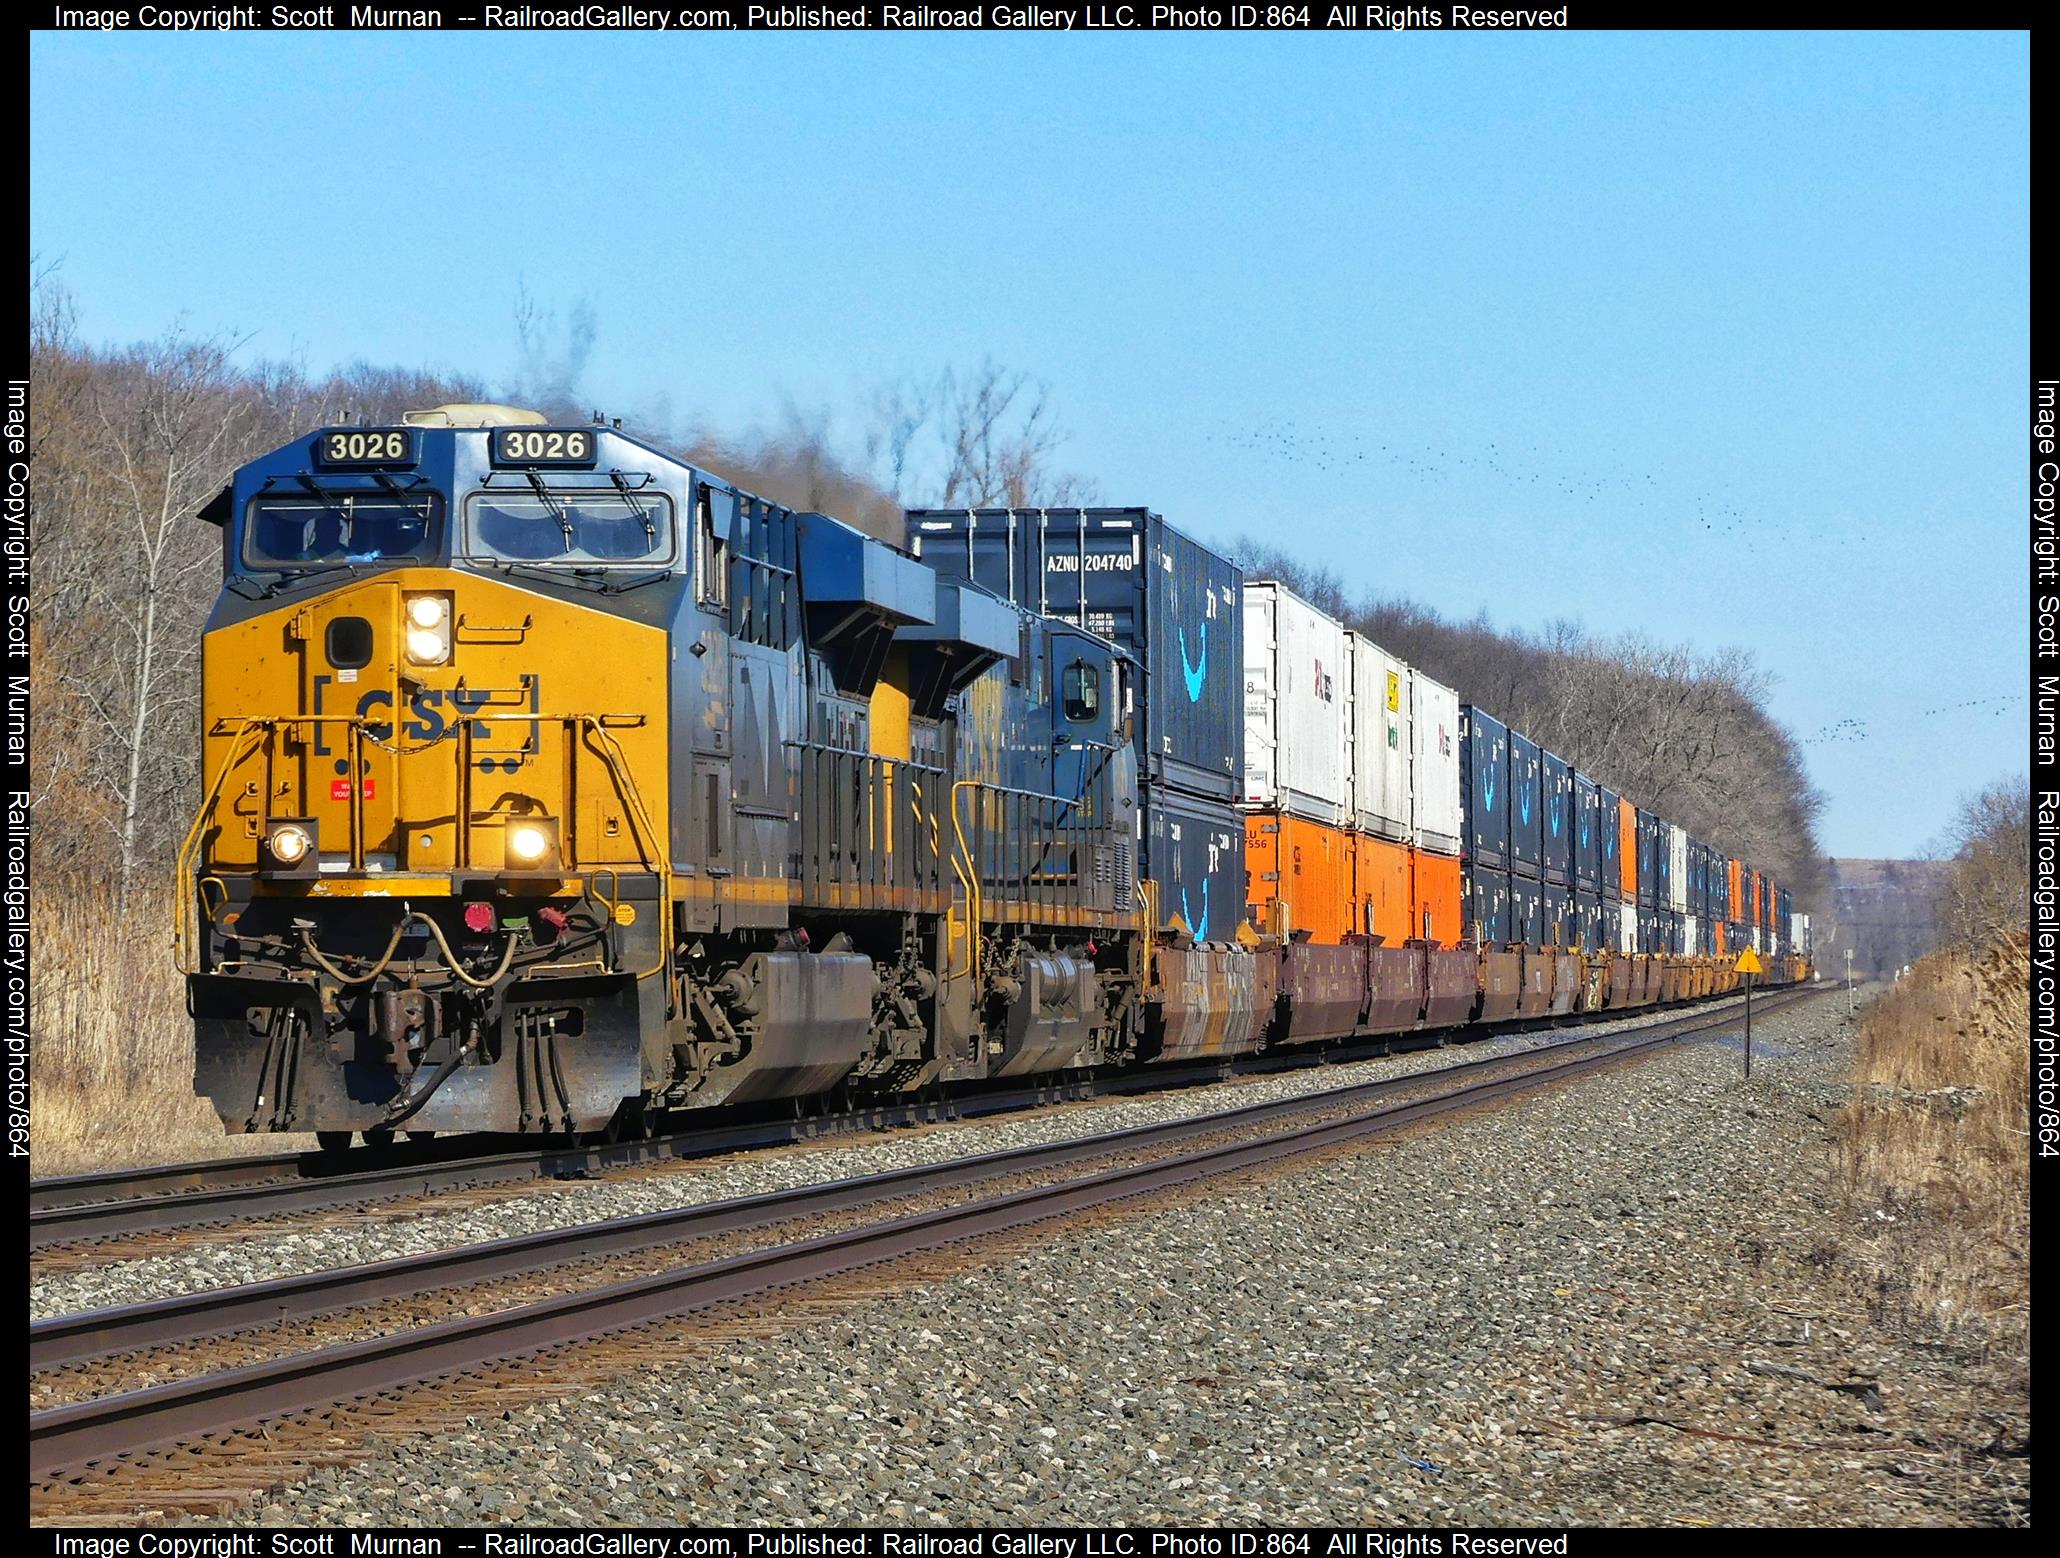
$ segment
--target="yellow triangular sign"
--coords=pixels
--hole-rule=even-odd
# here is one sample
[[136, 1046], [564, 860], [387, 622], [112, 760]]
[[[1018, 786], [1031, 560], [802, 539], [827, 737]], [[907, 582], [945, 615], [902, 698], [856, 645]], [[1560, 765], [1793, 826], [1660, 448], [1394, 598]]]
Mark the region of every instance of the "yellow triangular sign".
[[1744, 974], [1757, 974], [1765, 972], [1764, 966], [1756, 951], [1748, 946], [1740, 954], [1735, 965], [1735, 971]]

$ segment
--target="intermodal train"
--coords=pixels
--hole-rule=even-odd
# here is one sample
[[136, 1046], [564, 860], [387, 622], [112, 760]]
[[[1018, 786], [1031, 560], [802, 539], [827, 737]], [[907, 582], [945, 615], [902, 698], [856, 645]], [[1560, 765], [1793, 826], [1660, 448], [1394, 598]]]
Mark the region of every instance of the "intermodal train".
[[[1806, 971], [1773, 883], [1658, 822], [1272, 584], [1256, 582], [1148, 509], [911, 511], [905, 548], [754, 496], [610, 424], [562, 427], [516, 407], [454, 404], [383, 426], [323, 427], [243, 466], [200, 516], [221, 530], [223, 584], [202, 636], [202, 797], [179, 854], [177, 945], [196, 1031], [196, 1086], [231, 1132], [312, 1131], [331, 1149], [400, 1132], [625, 1133], [689, 1108], [889, 1095], [950, 1084], [1683, 1000], [1730, 987], [1726, 950], [1758, 937], [1774, 983]], [[1563, 807], [1586, 843], [1555, 845]]]

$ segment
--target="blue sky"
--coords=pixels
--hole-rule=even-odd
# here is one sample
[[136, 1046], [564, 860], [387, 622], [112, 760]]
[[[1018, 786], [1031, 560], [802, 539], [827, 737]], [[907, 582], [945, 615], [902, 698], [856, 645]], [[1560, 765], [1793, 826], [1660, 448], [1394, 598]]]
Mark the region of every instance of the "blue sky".
[[94, 339], [150, 336], [174, 319], [250, 335], [253, 355], [438, 364], [503, 382], [517, 365], [511, 317], [519, 286], [562, 310], [589, 298], [600, 327], [584, 386], [593, 403], [734, 430], [771, 421], [789, 400], [849, 411], [886, 379], [992, 356], [1043, 377], [1071, 435], [1063, 456], [1111, 501], [1148, 503], [1205, 538], [1271, 533], [1365, 588], [1525, 626], [1561, 616], [1709, 648], [1743, 643], [1779, 676], [1774, 711], [1806, 742], [1834, 855], [1907, 854], [1938, 832], [1958, 794], [2024, 765], [2023, 421], [2028, 373], [2028, 38], [2021, 34], [1941, 35], [129, 35], [39, 34], [31, 40], [31, 251], [61, 266]]

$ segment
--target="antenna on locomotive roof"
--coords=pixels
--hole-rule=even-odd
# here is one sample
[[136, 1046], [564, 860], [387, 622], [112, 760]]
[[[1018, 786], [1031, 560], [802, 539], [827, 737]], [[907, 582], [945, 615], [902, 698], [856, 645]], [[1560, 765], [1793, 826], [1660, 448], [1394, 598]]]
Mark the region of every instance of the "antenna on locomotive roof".
[[591, 413], [591, 421], [594, 426], [599, 427], [604, 426], [606, 420], [602, 412], [598, 409], [594, 409]]

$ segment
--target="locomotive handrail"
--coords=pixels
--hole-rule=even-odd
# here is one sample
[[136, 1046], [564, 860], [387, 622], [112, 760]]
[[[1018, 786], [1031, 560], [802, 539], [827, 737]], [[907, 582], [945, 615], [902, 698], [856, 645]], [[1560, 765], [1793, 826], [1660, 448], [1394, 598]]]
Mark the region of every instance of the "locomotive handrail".
[[206, 822], [230, 774], [241, 759], [243, 738], [254, 728], [265, 729], [256, 718], [245, 718], [232, 736], [229, 751], [183, 840], [175, 862], [175, 965], [181, 974], [197, 973], [198, 963], [188, 936], [198, 932], [196, 895], [198, 887], [194, 874], [194, 856]]
[[614, 737], [606, 732], [601, 716], [575, 716], [588, 724], [599, 742], [607, 743], [601, 753], [630, 803], [634, 820], [650, 839], [659, 879], [658, 908], [657, 962], [649, 969], [638, 972], [634, 978], [641, 980], [661, 973], [669, 966], [672, 940], [671, 913], [671, 871], [668, 851], [663, 847], [626, 759]]
[[[357, 773], [358, 742], [368, 739], [399, 756], [414, 756], [440, 745], [448, 736], [411, 748], [389, 746], [368, 734], [373, 726], [389, 726], [393, 721], [359, 713], [295, 714], [271, 716], [221, 716], [214, 721], [213, 731], [233, 728], [228, 751], [182, 843], [176, 862], [175, 907], [175, 962], [182, 975], [199, 971], [192, 937], [198, 930], [195, 872], [196, 850], [229, 776], [248, 754], [245, 741], [252, 734], [265, 735], [303, 724], [342, 724], [348, 728], [350, 771]], [[592, 732], [591, 750], [605, 765], [629, 807], [640, 857], [658, 877], [658, 961], [634, 974], [639, 981], [663, 973], [669, 964], [671, 948], [670, 913], [672, 874], [669, 860], [632, 769], [611, 728], [639, 728], [645, 723], [644, 715], [548, 714], [529, 710], [478, 711], [457, 722], [459, 757], [469, 758], [471, 721], [561, 723], [573, 733]], [[457, 799], [458, 865], [462, 868], [469, 859], [471, 773], [469, 761], [460, 761]], [[354, 784], [350, 800], [350, 864], [353, 872], [364, 869], [363, 788]], [[567, 844], [577, 845], [577, 818], [565, 817]], [[269, 822], [271, 795], [263, 795], [260, 828]]]

